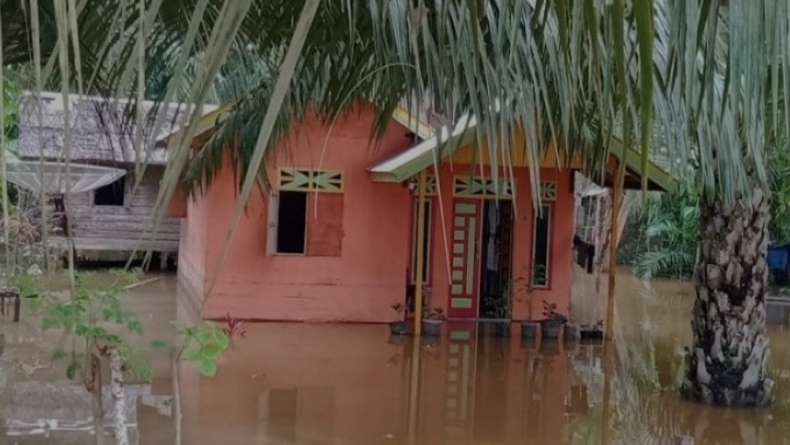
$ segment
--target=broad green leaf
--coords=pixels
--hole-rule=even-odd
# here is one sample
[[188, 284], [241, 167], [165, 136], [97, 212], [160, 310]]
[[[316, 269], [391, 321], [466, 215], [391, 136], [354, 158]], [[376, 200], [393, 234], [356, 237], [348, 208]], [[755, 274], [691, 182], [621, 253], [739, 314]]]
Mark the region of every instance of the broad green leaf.
[[216, 345], [205, 345], [201, 350], [201, 355], [203, 359], [208, 360], [217, 360], [221, 355], [224, 349]]
[[203, 358], [203, 357], [200, 350], [198, 349], [191, 349], [186, 352], [186, 356], [187, 360], [195, 362], [200, 362]]
[[229, 343], [229, 339], [227, 335], [222, 331], [218, 329], [213, 330], [214, 334], [215, 341], [223, 350], [228, 347]]
[[197, 332], [196, 337], [199, 343], [203, 344], [201, 345], [209, 344], [213, 342], [213, 336], [210, 330], [201, 330]]
[[212, 377], [216, 374], [217, 370], [217, 366], [215, 361], [209, 360], [203, 360], [200, 364], [199, 371], [203, 376], [208, 377]]
[[158, 340], [153, 340], [150, 344], [152, 348], [157, 349], [162, 349], [167, 347], [167, 345], [164, 341], [160, 340], [156, 339]]

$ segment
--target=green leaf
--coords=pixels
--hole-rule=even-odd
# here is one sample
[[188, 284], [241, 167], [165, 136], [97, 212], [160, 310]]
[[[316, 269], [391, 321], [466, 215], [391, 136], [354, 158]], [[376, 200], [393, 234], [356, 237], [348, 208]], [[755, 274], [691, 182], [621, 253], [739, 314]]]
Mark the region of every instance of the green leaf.
[[67, 355], [65, 351], [61, 349], [56, 349], [53, 353], [51, 357], [52, 360], [59, 360], [65, 358]]
[[[648, 172], [650, 132], [653, 124], [652, 117], [653, 79], [652, 63], [654, 34], [653, 29], [653, 7], [652, 0], [636, 0], [633, 5], [637, 26], [637, 36], [640, 55], [640, 101], [639, 108], [641, 123], [641, 139], [640, 143], [641, 153], [640, 167], [642, 172]], [[642, 186], [643, 192], [647, 192], [648, 182], [648, 174], [642, 174]]]
[[228, 347], [229, 343], [229, 339], [227, 335], [222, 331], [218, 329], [213, 330], [214, 334], [215, 341], [223, 350]]
[[196, 336], [198, 341], [203, 345], [208, 344], [213, 342], [213, 336], [210, 330], [201, 330], [197, 332]]
[[160, 340], [156, 339], [158, 340], [153, 340], [150, 344], [152, 348], [159, 349], [163, 349], [167, 347], [167, 345], [164, 341]]
[[219, 346], [215, 345], [205, 345], [201, 350], [201, 355], [203, 359], [210, 360], [216, 360], [220, 357], [222, 353], [224, 348], [220, 348]]
[[208, 377], [212, 377], [216, 374], [217, 370], [217, 366], [215, 361], [209, 360], [203, 360], [200, 365], [199, 370], [202, 376]]
[[112, 309], [106, 308], [102, 310], [102, 317], [104, 321], [108, 321], [113, 319], [115, 317], [115, 313]]
[[142, 325], [139, 321], [135, 320], [132, 320], [128, 321], [127, 326], [128, 330], [139, 335], [143, 335], [143, 329]]
[[97, 338], [102, 338], [106, 341], [112, 344], [116, 345], [120, 345], [124, 343], [122, 338], [118, 335], [114, 334], [108, 334], [110, 333], [106, 334]]
[[69, 380], [73, 379], [76, 374], [77, 370], [79, 369], [79, 365], [77, 361], [72, 361], [69, 365], [66, 370], [66, 375]]
[[200, 350], [195, 349], [191, 349], [186, 352], [186, 359], [189, 361], [198, 362], [202, 360], [203, 358], [201, 353]]

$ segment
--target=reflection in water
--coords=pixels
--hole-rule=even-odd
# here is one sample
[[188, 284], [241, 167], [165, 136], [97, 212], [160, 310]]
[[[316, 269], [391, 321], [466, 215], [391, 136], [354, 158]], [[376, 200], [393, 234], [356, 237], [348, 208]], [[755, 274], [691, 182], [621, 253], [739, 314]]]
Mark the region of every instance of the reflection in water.
[[[592, 344], [569, 347], [556, 342], [536, 345], [480, 336], [474, 327], [451, 327], [448, 337], [435, 344], [419, 344], [415, 351], [411, 342], [400, 345], [387, 344], [379, 329], [358, 327], [324, 327], [302, 326], [254, 327], [255, 338], [265, 338], [284, 347], [264, 346], [259, 357], [265, 362], [274, 363], [263, 384], [249, 377], [244, 385], [243, 369], [257, 361], [254, 346], [240, 347], [217, 378], [202, 380], [194, 389], [200, 402], [187, 417], [187, 443], [301, 443], [326, 444], [381, 443], [426, 444], [445, 443], [504, 444], [600, 444], [603, 409], [603, 348]], [[755, 443], [784, 443], [768, 440], [769, 434], [778, 440], [785, 428], [770, 431], [765, 413], [729, 411], [681, 403], [672, 391], [662, 391], [628, 373], [614, 375], [609, 434], [610, 444], [669, 443], [676, 433], [692, 434], [700, 444]], [[411, 366], [418, 363], [417, 380], [411, 379]], [[717, 426], [724, 418], [729, 424]]]
[[[650, 286], [624, 275], [619, 278], [615, 346], [605, 358], [602, 345], [520, 341], [518, 326], [513, 326], [513, 338], [495, 338], [477, 324], [447, 322], [443, 338], [431, 339], [390, 338], [384, 325], [251, 324], [246, 335], [222, 360], [215, 378], [201, 378], [193, 367], [185, 365], [180, 372], [184, 445], [223, 444], [496, 444], [571, 445], [600, 444], [603, 436], [609, 444], [671, 444], [675, 434], [693, 435], [696, 444], [784, 444], [790, 429], [790, 343], [786, 326], [771, 326], [772, 376], [776, 381], [777, 403], [767, 410], [731, 410], [687, 404], [677, 397], [682, 347], [690, 343], [688, 320], [693, 296], [690, 285], [657, 281]], [[32, 360], [35, 343], [12, 340], [32, 337], [5, 330], [11, 342], [0, 362], [0, 372], [8, 383], [0, 386], [0, 402], [8, 403], [12, 387], [24, 388], [24, 382], [61, 378], [62, 373], [39, 369], [32, 375], [8, 364]], [[148, 338], [168, 338], [167, 322], [175, 316], [175, 301], [163, 308], [163, 289], [150, 290], [135, 289], [134, 308], [144, 316]], [[138, 403], [137, 418], [140, 444], [172, 444], [173, 419]], [[149, 397], [171, 395], [166, 355], [154, 359], [155, 378]], [[5, 435], [22, 402], [0, 413], [0, 434]], [[611, 368], [611, 398], [604, 401], [604, 373]], [[51, 417], [64, 406], [54, 406], [36, 416]], [[15, 437], [11, 443], [50, 443]], [[91, 443], [88, 434], [75, 443]]]
[[[388, 342], [385, 330], [378, 326], [257, 325], [248, 327], [248, 341], [240, 342], [216, 377], [184, 385], [185, 411], [185, 444], [235, 443], [364, 444], [390, 443], [563, 444], [569, 419], [594, 413], [601, 400], [603, 381], [599, 346], [577, 345], [570, 349], [558, 342], [533, 344], [482, 335], [476, 325], [448, 324], [448, 336], [431, 342]], [[252, 378], [257, 367], [266, 369], [266, 377]], [[196, 378], [185, 371], [183, 378]]]
[[[9, 396], [2, 413], [5, 423], [5, 435], [10, 437], [41, 436], [45, 439], [55, 440], [60, 443], [71, 438], [77, 441], [80, 432], [92, 432], [94, 428], [91, 394], [82, 387], [69, 382], [54, 383], [30, 381], [32, 382], [17, 382], [9, 388]], [[137, 404], [153, 408], [161, 415], [170, 416], [171, 400], [169, 396], [159, 396], [151, 394], [151, 385], [133, 385], [125, 385], [126, 424], [130, 431], [130, 437], [134, 438], [137, 433]], [[109, 386], [104, 386], [103, 391], [103, 406], [105, 410], [105, 429], [110, 430], [113, 426], [111, 416], [112, 398]]]

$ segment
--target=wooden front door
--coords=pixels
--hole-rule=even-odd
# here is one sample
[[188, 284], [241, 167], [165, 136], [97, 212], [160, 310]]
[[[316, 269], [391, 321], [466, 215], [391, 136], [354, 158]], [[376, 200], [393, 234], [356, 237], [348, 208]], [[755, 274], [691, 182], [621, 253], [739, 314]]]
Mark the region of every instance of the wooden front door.
[[453, 221], [451, 257], [450, 298], [448, 313], [448, 318], [474, 318], [478, 317], [479, 295], [478, 275], [479, 271], [479, 252], [478, 242], [481, 230], [481, 208], [482, 200], [455, 198], [453, 205]]

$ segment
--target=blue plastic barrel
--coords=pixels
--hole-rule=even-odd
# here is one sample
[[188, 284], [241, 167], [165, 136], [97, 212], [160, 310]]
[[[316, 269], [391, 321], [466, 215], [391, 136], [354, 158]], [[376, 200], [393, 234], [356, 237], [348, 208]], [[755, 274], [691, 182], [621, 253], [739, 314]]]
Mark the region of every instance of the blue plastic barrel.
[[768, 247], [767, 258], [768, 265], [770, 269], [783, 271], [787, 270], [788, 260], [790, 256], [788, 252], [788, 246], [784, 244], [776, 244]]

